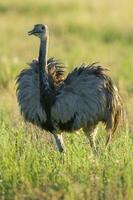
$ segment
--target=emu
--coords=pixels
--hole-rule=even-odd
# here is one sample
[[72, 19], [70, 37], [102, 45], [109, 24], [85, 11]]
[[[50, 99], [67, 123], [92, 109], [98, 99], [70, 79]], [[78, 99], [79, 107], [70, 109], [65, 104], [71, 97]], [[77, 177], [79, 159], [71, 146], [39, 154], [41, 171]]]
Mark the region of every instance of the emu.
[[50, 59], [47, 62], [49, 31], [47, 25], [40, 24], [36, 24], [32, 30], [28, 32], [29, 35], [33, 35], [38, 37], [40, 41], [39, 57], [37, 61], [32, 62], [29, 69], [25, 69], [17, 76], [17, 98], [20, 110], [25, 120], [34, 124], [44, 130], [48, 131], [53, 134], [59, 152], [64, 152], [64, 146], [62, 132], [73, 132], [82, 128], [89, 141], [92, 148], [96, 149], [95, 141], [96, 129], [99, 122], [103, 122], [105, 124], [106, 134], [106, 145], [110, 143], [111, 138], [114, 134], [123, 115], [123, 106], [121, 98], [117, 89], [113, 82], [106, 72], [108, 70], [94, 63], [90, 65], [83, 64], [75, 69], [64, 78], [64, 68], [59, 67], [59, 71], [57, 70], [59, 63], [57, 62], [53, 62], [54, 70], [55, 74], [59, 75], [58, 85], [56, 84], [49, 72]]

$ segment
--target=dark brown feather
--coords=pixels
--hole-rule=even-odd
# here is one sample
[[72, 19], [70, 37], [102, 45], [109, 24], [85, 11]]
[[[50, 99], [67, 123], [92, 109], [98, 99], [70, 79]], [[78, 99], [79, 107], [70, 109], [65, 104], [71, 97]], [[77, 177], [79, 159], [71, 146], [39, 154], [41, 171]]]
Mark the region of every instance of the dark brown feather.
[[65, 77], [65, 65], [63, 63], [56, 59], [52, 57], [53, 58], [49, 58], [47, 63], [48, 73], [50, 77], [51, 78], [53, 83], [56, 88], [58, 86], [64, 81]]

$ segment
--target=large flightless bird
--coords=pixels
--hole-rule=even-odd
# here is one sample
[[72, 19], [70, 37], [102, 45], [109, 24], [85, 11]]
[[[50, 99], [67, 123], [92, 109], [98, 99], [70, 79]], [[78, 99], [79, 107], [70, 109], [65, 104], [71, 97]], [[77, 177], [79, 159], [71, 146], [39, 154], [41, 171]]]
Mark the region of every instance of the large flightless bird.
[[81, 128], [82, 128], [89, 141], [92, 148], [96, 149], [95, 143], [96, 127], [99, 122], [103, 122], [105, 124], [106, 132], [106, 144], [109, 143], [111, 138], [116, 130], [123, 115], [123, 107], [121, 98], [116, 87], [111, 79], [106, 72], [107, 70], [96, 64], [87, 65], [83, 64], [75, 69], [64, 78], [64, 65], [54, 58], [47, 60], [49, 32], [47, 26], [42, 24], [36, 24], [32, 30], [27, 33], [30, 35], [34, 35], [38, 37], [40, 41], [39, 56], [38, 61], [34, 60], [30, 65], [30, 68], [22, 70], [17, 78], [17, 98], [21, 112], [25, 120], [53, 134], [57, 147], [60, 152], [64, 151], [62, 132], [73, 132]]

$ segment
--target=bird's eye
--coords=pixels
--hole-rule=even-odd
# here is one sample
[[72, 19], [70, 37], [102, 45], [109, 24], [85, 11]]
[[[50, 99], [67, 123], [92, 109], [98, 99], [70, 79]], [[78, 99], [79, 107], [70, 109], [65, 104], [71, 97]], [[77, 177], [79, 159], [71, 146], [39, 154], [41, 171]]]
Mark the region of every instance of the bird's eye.
[[44, 30], [44, 26], [42, 26], [42, 30]]

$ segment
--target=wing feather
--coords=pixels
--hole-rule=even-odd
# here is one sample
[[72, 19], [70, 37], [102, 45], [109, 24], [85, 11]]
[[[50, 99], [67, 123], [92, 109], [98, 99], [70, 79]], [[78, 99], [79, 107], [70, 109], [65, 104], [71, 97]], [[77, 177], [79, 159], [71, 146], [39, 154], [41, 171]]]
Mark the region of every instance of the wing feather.
[[[40, 98], [39, 79], [39, 72], [38, 61], [34, 59], [31, 63], [29, 63], [30, 68], [22, 70], [20, 74], [18, 75], [17, 80], [17, 95], [18, 103], [20, 107], [20, 110], [25, 120], [36, 124], [38, 125], [41, 123], [45, 123], [46, 121], [46, 113], [44, 109], [42, 107], [40, 102]], [[62, 63], [58, 60], [52, 57], [53, 58], [49, 58], [47, 63], [48, 65], [48, 69], [49, 75], [52, 81], [52, 84], [57, 87], [58, 86], [62, 83], [64, 79], [65, 67], [63, 63]]]
[[64, 87], [60, 93], [57, 97], [55, 104], [52, 108], [51, 110], [51, 114], [53, 121], [56, 121], [56, 123], [60, 123], [64, 124], [72, 120], [73, 120], [73, 129], [77, 129], [87, 124], [87, 123], [94, 124], [100, 119], [102, 120], [104, 115], [104, 111], [106, 106], [106, 100], [104, 88], [104, 79], [92, 73], [87, 73], [87, 69], [82, 67], [78, 71], [77, 67], [71, 74], [70, 73], [64, 82]]
[[49, 76], [50, 76], [55, 87], [59, 86], [64, 80], [65, 78], [65, 65], [57, 59], [53, 57], [51, 57], [50, 59], [49, 57], [47, 64]]
[[31, 65], [31, 68], [26, 69], [21, 72], [17, 78], [17, 95], [18, 103], [20, 107], [21, 112], [24, 117], [25, 120], [36, 124], [43, 123], [46, 121], [46, 115], [45, 111], [42, 107], [40, 103], [40, 98], [39, 81], [39, 77], [38, 72], [36, 68], [35, 62], [34, 61]]

